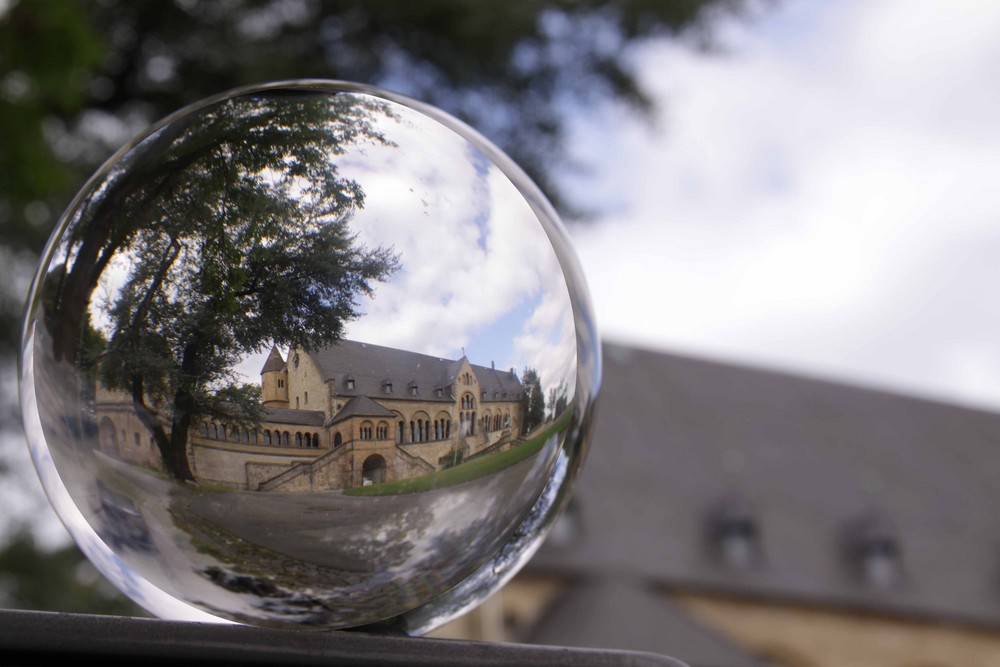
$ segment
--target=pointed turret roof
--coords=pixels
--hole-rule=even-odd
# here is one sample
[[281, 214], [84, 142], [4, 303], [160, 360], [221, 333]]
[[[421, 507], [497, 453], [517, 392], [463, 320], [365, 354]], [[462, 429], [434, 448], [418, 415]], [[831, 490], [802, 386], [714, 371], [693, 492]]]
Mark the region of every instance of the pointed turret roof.
[[276, 345], [274, 345], [260, 373], [263, 374], [267, 372], [278, 371], [284, 370], [286, 366], [286, 361], [282, 356]]

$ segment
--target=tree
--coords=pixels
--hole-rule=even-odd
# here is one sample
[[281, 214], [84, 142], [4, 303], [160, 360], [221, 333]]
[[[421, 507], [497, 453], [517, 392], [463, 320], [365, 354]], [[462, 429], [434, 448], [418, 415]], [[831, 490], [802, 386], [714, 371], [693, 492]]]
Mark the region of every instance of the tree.
[[524, 414], [523, 432], [527, 434], [544, 421], [545, 415], [545, 399], [539, 376], [536, 370], [532, 368], [525, 368], [522, 378], [522, 396], [521, 400]]
[[99, 188], [81, 216], [81, 231], [71, 238], [73, 264], [54, 275], [53, 341], [65, 353], [78, 347], [79, 327], [95, 288], [113, 261], [128, 266], [128, 277], [104, 307], [109, 341], [99, 372], [103, 385], [130, 393], [137, 414], [153, 435], [169, 474], [179, 479], [192, 479], [186, 447], [191, 426], [202, 416], [247, 424], [257, 422], [260, 397], [236, 385], [233, 368], [242, 356], [272, 344], [307, 348], [328, 345], [342, 338], [345, 323], [359, 316], [357, 298], [397, 269], [397, 258], [389, 248], [368, 249], [357, 242], [348, 225], [354, 212], [364, 205], [360, 184], [340, 177], [331, 155], [342, 154], [350, 144], [363, 140], [387, 143], [373, 126], [375, 115], [389, 113], [382, 104], [353, 97], [306, 94], [291, 98], [243, 97], [208, 109], [151, 139], [156, 146], [132, 161], [138, 171], [110, 175], [111, 186]]
[[555, 387], [550, 388], [549, 395], [548, 404], [552, 419], [558, 418], [565, 410], [568, 406], [568, 388], [564, 382], [561, 382]]

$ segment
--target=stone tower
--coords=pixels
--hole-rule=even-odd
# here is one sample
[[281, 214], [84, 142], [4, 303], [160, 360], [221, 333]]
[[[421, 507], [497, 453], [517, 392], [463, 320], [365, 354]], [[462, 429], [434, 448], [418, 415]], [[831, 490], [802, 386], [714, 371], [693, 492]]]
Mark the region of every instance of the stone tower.
[[262, 403], [264, 407], [283, 408], [289, 407], [288, 373], [286, 363], [278, 349], [274, 345], [261, 371]]

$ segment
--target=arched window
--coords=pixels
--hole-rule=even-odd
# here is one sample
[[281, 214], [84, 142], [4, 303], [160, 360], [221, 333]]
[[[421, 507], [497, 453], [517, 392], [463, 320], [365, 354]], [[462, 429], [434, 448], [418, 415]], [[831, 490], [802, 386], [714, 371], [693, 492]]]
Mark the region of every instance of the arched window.
[[409, 442], [416, 442], [416, 431], [415, 424], [413, 420], [409, 421], [410, 431], [410, 438]]
[[318, 434], [313, 434], [313, 448], [319, 448], [320, 446], [320, 439]]
[[207, 422], [202, 422], [200, 432], [202, 436], [207, 437], [209, 436], [209, 426]]
[[252, 433], [252, 440], [253, 444], [259, 444], [259, 431], [258, 429], [254, 429]]
[[372, 422], [366, 421], [361, 424], [359, 431], [361, 440], [371, 440], [373, 435]]
[[298, 431], [295, 435], [295, 443], [297, 447], [302, 447], [303, 443], [302, 433]]
[[271, 445], [273, 444], [272, 439], [272, 434], [270, 430], [269, 429], [265, 429], [264, 434], [264, 440], [267, 445]]
[[398, 421], [397, 426], [397, 433], [396, 440], [397, 444], [402, 444], [404, 440], [405, 428], [405, 421]]
[[377, 427], [376, 431], [376, 435], [377, 439], [382, 440], [388, 439], [388, 424], [385, 422], [380, 422]]
[[219, 438], [223, 440], [227, 439], [227, 436], [226, 429], [225, 425], [220, 425], [219, 428]]
[[289, 437], [289, 432], [285, 431], [286, 432], [282, 432], [282, 446], [288, 447], [290, 443], [289, 444], [290, 435]]
[[304, 403], [307, 404], [309, 403], [309, 398], [307, 390], [305, 393], [304, 391]]
[[336, 432], [334, 436], [334, 448], [341, 446], [343, 442], [342, 436], [340, 432]]

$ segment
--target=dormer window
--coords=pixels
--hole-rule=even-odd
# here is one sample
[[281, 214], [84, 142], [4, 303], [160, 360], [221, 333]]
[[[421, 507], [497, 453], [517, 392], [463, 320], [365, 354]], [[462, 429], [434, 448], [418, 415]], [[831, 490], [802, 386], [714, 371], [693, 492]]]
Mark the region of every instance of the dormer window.
[[412, 383], [409, 387], [409, 392], [411, 396], [417, 396], [418, 394], [418, 386], [414, 383]]
[[383, 383], [382, 387], [385, 394], [389, 394], [393, 393], [393, 386], [391, 381], [388, 380]]
[[710, 514], [708, 524], [710, 546], [722, 563], [728, 567], [743, 569], [753, 566], [760, 558], [759, 529], [757, 521], [748, 505], [741, 500], [731, 500], [721, 504]]
[[348, 375], [346, 379], [345, 378], [345, 383], [346, 389], [351, 390], [355, 390], [355, 380], [352, 375]]
[[481, 400], [486, 400], [487, 396], [487, 392], [486, 391], [482, 391], [484, 392], [481, 392]]
[[498, 400], [500, 395], [499, 392], [494, 392], [493, 398], [496, 400], [497, 398]]
[[443, 390], [440, 388], [436, 388], [435, 393], [436, 397], [440, 398], [443, 397]]
[[882, 516], [869, 515], [856, 520], [847, 526], [844, 535], [844, 543], [848, 559], [855, 572], [866, 583], [879, 589], [890, 589], [899, 584], [903, 575], [901, 548], [894, 528], [891, 523]]

